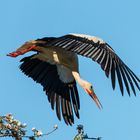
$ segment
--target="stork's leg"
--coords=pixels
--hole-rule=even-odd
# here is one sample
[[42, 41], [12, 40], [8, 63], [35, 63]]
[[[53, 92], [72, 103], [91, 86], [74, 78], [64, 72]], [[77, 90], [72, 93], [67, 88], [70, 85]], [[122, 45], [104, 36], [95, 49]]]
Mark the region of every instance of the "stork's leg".
[[14, 52], [7, 54], [7, 56], [14, 57], [18, 57], [16, 56], [22, 55], [32, 50], [37, 46], [33, 45], [27, 48], [22, 48], [20, 51], [20, 48], [18, 49]]

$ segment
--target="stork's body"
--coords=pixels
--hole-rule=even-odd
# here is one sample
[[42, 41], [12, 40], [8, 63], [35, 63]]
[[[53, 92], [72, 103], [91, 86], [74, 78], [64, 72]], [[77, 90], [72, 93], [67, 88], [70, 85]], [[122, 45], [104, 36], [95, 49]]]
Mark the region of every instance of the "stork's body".
[[40, 53], [34, 57], [37, 57], [38, 59], [42, 59], [42, 61], [50, 62], [51, 64], [62, 65], [68, 68], [72, 71], [77, 71], [78, 73], [78, 57], [75, 53], [66, 51], [59, 48], [51, 47], [42, 48], [44, 47], [40, 48], [36, 48], [36, 50], [38, 50], [42, 53]]
[[118, 81], [122, 95], [123, 95], [124, 91], [124, 85], [129, 95], [130, 95], [130, 86], [135, 96], [136, 94], [134, 85], [140, 90], [139, 84], [140, 80], [125, 64], [116, 54], [112, 48], [105, 42], [99, 38], [86, 35], [75, 34], [71, 34], [60, 37], [56, 38], [52, 37], [39, 39], [27, 42], [19, 48], [15, 52], [8, 54], [8, 56], [15, 57], [23, 54], [29, 51], [36, 51], [37, 53], [31, 56], [23, 58], [21, 61], [22, 63], [20, 67], [23, 73], [30, 77], [35, 81], [43, 86], [43, 90], [45, 91], [48, 96], [48, 99], [51, 104], [52, 109], [56, 108], [56, 113], [58, 118], [61, 119], [61, 111], [66, 124], [70, 124], [70, 125], [74, 123], [74, 119], [73, 110], [79, 119], [79, 111], [80, 107], [79, 96], [76, 84], [76, 80], [80, 85], [91, 97], [95, 102], [100, 109], [102, 106], [99, 100], [94, 92], [91, 84], [85, 80], [81, 79], [79, 72], [78, 58], [77, 54], [90, 58], [101, 65], [101, 67], [104, 71], [107, 77], [111, 76], [112, 86], [115, 90], [116, 76], [118, 79]]

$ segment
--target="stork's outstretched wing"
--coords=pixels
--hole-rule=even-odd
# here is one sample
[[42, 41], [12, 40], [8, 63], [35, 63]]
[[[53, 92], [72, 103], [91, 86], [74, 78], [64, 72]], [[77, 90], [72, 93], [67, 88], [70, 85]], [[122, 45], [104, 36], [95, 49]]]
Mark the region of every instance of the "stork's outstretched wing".
[[[139, 84], [140, 80], [130, 69], [118, 56], [112, 48], [105, 42], [101, 39], [99, 38], [86, 35], [76, 34], [69, 34], [58, 38], [56, 38], [52, 41], [50, 41], [47, 45], [55, 47], [58, 47], [78, 54], [92, 59], [100, 64], [102, 69], [104, 70], [107, 77], [109, 77], [110, 74], [111, 76], [112, 85], [113, 89], [115, 89], [116, 77], [117, 75], [119, 86], [122, 94], [123, 96], [124, 90], [124, 84], [125, 86], [127, 91], [130, 96], [130, 87], [135, 95], [136, 95], [135, 86], [140, 90]], [[45, 37], [44, 40], [45, 42]]]
[[[52, 109], [56, 108], [56, 113], [59, 120], [61, 120], [61, 111], [65, 122], [68, 124], [72, 125], [74, 122], [74, 118], [73, 109], [78, 119], [79, 117], [79, 110], [80, 108], [79, 97], [77, 89], [76, 83], [73, 77], [70, 73], [70, 71], [66, 68], [60, 67], [62, 66], [53, 65], [47, 62], [42, 61], [36, 58], [33, 57], [37, 55], [38, 54], [27, 57], [26, 57], [21, 60], [22, 64], [21, 64], [20, 68], [24, 74], [25, 74], [29, 77], [30, 77], [35, 81], [43, 86], [43, 90], [46, 91], [47, 96], [48, 94], [48, 99], [51, 104]], [[69, 73], [68, 78], [69, 79], [67, 82], [66, 76], [62, 77], [61, 74], [61, 70], [63, 71], [63, 75], [65, 73]]]

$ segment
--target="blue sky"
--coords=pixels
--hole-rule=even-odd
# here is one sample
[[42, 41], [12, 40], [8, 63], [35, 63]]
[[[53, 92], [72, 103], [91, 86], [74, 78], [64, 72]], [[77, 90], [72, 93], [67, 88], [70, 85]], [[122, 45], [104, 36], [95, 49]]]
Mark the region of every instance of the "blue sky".
[[[84, 92], [82, 88], [78, 86], [81, 102], [80, 119], [75, 119], [75, 124], [71, 127], [65, 125], [63, 121], [59, 122], [56, 117], [55, 112], [51, 110], [50, 106], [46, 97], [42, 90], [42, 87], [31, 79], [22, 74], [18, 68], [19, 64], [19, 61], [23, 56], [13, 59], [6, 56], [6, 54], [13, 51], [26, 41], [47, 36], [60, 36], [69, 33], [80, 33], [98, 36], [108, 42], [127, 65], [140, 77], [139, 56], [140, 49], [139, 45], [140, 27], [140, 20], [139, 16], [140, 10], [140, 0], [119, 0], [115, 1], [111, 0], [63, 0], [21, 0], [23, 1], [15, 0], [2, 0], [0, 6], [0, 25], [1, 51], [0, 58], [1, 62], [0, 75], [0, 99], [1, 97], [0, 106], [0, 114], [5, 114], [9, 112], [13, 113], [15, 117], [27, 123], [30, 128], [34, 126], [44, 131], [50, 130], [54, 124], [58, 124], [59, 130], [52, 135], [48, 136], [48, 140], [61, 139], [73, 139], [76, 133], [76, 126], [79, 124], [83, 124], [85, 129], [89, 136], [97, 137], [99, 136], [103, 137], [103, 140], [120, 140], [125, 139], [130, 140], [139, 138], [140, 122], [140, 113], [139, 109], [140, 105], [140, 95], [137, 89], [137, 98], [132, 94], [131, 99], [125, 91], [125, 97], [122, 97], [117, 84], [116, 91], [112, 91], [111, 82], [106, 77], [98, 65], [90, 60], [80, 57], [80, 71], [83, 78], [92, 83], [95, 91], [102, 103], [104, 108], [100, 112], [88, 95]], [[30, 55], [29, 52], [26, 56]]]

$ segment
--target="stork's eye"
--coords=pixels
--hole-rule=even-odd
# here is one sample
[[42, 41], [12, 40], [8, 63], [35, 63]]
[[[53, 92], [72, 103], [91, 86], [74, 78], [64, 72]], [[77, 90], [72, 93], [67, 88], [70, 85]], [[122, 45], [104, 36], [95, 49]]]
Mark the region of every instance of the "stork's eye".
[[93, 89], [93, 86], [90, 86], [90, 89]]

